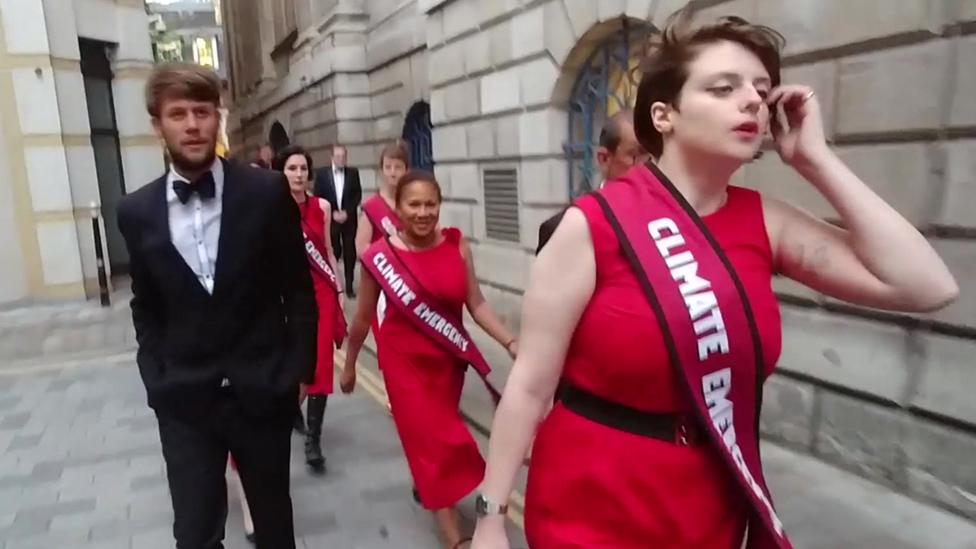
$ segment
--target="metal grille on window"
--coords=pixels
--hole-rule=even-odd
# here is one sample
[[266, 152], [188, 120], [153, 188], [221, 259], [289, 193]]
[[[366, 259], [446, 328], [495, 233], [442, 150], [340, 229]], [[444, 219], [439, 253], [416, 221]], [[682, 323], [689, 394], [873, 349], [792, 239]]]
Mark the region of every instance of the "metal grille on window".
[[486, 228], [487, 238], [513, 242], [520, 242], [519, 209], [517, 183], [517, 171], [513, 168], [486, 168], [483, 172], [483, 182]]
[[564, 146], [564, 154], [567, 161], [570, 196], [577, 197], [599, 187], [601, 177], [595, 162], [595, 150], [598, 145], [599, 134], [606, 120], [621, 109], [633, 107], [640, 75], [637, 69], [642, 47], [651, 32], [649, 28], [624, 18], [621, 22], [621, 28], [592, 53], [582, 66], [572, 89], [568, 112], [568, 139]]

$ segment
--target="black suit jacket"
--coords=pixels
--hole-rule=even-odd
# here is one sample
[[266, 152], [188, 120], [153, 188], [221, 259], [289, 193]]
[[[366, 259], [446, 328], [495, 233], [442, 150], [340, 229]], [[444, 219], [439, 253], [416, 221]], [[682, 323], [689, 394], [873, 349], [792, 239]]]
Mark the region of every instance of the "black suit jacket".
[[118, 208], [118, 222], [129, 252], [133, 295], [131, 307], [138, 345], [137, 363], [147, 391], [149, 405], [159, 412], [179, 414], [206, 414], [220, 390], [221, 380], [226, 377], [247, 410], [260, 415], [295, 410], [299, 381], [312, 382], [315, 370], [317, 309], [300, 226], [300, 216], [283, 174], [225, 162], [225, 180], [213, 295], [207, 293], [170, 239], [165, 175], [122, 199]]
[[357, 168], [345, 167], [345, 180], [342, 204], [338, 204], [335, 183], [333, 178], [332, 165], [316, 170], [314, 181], [314, 195], [326, 199], [330, 204], [333, 211], [338, 211], [340, 208], [348, 213], [349, 221], [355, 223], [358, 213], [358, 209], [362, 200], [362, 190], [359, 172]]

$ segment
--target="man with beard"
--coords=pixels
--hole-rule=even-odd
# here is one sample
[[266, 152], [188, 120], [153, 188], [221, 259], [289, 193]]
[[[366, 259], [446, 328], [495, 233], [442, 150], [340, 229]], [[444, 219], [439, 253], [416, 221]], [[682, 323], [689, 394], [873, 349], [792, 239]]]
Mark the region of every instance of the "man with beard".
[[156, 413], [174, 511], [174, 533], [177, 549], [212, 549], [222, 547], [227, 504], [224, 473], [229, 451], [234, 456], [250, 507], [258, 549], [293, 549], [295, 545], [289, 484], [290, 434], [301, 384], [314, 381], [317, 311], [306, 259], [298, 210], [282, 174], [226, 162], [214, 155], [219, 125], [220, 85], [212, 71], [189, 63], [157, 66], [147, 84], [145, 99], [155, 132], [164, 140], [171, 164], [166, 174], [121, 200], [117, 219], [129, 251], [133, 294], [131, 309], [139, 347], [137, 361], [151, 407]]

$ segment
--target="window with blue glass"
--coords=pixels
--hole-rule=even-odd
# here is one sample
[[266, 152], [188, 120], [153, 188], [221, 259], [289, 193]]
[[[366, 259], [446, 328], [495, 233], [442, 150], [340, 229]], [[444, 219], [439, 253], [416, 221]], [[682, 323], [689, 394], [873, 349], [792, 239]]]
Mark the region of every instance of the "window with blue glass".
[[564, 154], [567, 161], [569, 193], [571, 197], [577, 197], [599, 187], [601, 177], [594, 157], [599, 135], [605, 121], [621, 109], [633, 107], [640, 78], [638, 67], [641, 53], [651, 30], [647, 26], [623, 18], [620, 28], [591, 53], [581, 68], [572, 89], [568, 106], [568, 139], [564, 146]]

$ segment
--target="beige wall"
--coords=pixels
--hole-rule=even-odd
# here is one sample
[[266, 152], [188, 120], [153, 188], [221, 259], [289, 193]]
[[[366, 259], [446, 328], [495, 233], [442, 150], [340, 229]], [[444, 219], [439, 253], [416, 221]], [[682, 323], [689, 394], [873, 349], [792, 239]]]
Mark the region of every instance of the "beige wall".
[[[100, 202], [88, 121], [84, 86], [80, 71], [79, 36], [117, 43], [116, 59], [120, 80], [131, 79], [136, 85], [116, 88], [115, 97], [124, 158], [154, 144], [141, 103], [141, 88], [152, 62], [143, 8], [135, 2], [119, 3], [103, 0], [4, 0], [0, 2], [3, 35], [0, 44], [0, 113], [4, 135], [3, 168], [7, 173], [2, 190], [11, 198], [4, 201], [4, 207], [13, 206], [13, 214], [0, 212], [0, 222], [8, 224], [16, 238], [0, 247], [0, 259], [9, 272], [0, 277], [0, 303], [26, 299], [78, 299], [94, 294], [96, 275], [89, 206]], [[130, 162], [125, 168], [126, 179], [148, 181], [148, 173], [159, 174], [162, 168], [158, 153], [155, 161]], [[114, 216], [106, 221], [114, 224]]]

